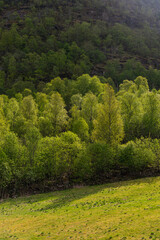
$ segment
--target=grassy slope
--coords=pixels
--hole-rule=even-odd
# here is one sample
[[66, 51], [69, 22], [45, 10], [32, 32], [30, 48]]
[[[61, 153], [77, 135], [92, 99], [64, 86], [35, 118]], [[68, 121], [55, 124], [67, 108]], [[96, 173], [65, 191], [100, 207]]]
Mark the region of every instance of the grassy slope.
[[75, 189], [51, 193], [32, 196], [4, 201], [0, 205], [0, 239], [19, 239], [23, 240], [38, 239], [124, 239], [160, 239], [160, 177], [156, 178], [150, 178], [138, 180], [91, 187], [86, 187], [79, 189]]

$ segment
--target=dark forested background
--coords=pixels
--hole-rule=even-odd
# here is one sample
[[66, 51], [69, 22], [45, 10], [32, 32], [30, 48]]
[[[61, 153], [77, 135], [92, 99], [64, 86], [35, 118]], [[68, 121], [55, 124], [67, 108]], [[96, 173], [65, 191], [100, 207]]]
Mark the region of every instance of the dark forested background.
[[48, 82], [53, 78], [59, 76], [63, 78], [75, 79], [84, 73], [95, 75], [101, 75], [107, 78], [111, 77], [117, 87], [125, 79], [133, 80], [139, 75], [147, 76], [150, 87], [159, 88], [160, 84], [159, 79], [159, 71], [160, 57], [160, 46], [159, 42], [160, 36], [160, 4], [158, 0], [147, 1], [143, 0], [106, 0], [80, 0], [74, 1], [68, 0], [35, 0], [31, 1], [15, 0], [11, 1], [1, 0], [0, 5], [0, 91], [10, 96], [14, 96], [14, 94], [27, 88], [34, 90], [42, 90], [44, 83]]

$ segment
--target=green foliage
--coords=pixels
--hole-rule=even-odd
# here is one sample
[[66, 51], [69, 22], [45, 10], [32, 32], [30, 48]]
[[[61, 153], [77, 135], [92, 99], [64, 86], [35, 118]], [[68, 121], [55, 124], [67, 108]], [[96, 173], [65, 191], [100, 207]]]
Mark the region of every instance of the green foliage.
[[74, 107], [74, 104], [77, 108], [78, 109], [80, 110], [81, 109], [82, 99], [82, 94], [78, 94], [80, 93], [72, 95], [71, 99], [71, 103]]
[[142, 132], [142, 125], [144, 110], [143, 111], [143, 106], [140, 99], [138, 98], [136, 94], [129, 92], [126, 91], [122, 96], [119, 96], [119, 99], [121, 103], [121, 108], [122, 116], [124, 123], [125, 139], [128, 140], [135, 139], [133, 138], [137, 137], [141, 136]]
[[54, 91], [58, 92], [62, 95], [64, 95], [65, 87], [64, 81], [60, 78], [58, 77], [52, 80], [51, 81], [50, 83], [46, 84], [46, 88], [44, 90], [47, 94], [51, 93], [50, 94], [54, 92]]
[[43, 137], [50, 136], [52, 136], [52, 134], [54, 131], [52, 123], [48, 117], [39, 117], [38, 122], [38, 124], [39, 130]]
[[23, 98], [22, 105], [22, 113], [25, 119], [30, 121], [35, 122], [37, 121], [37, 106], [32, 96], [30, 95], [28, 96]]
[[143, 96], [144, 110], [145, 112], [143, 117], [143, 121], [144, 135], [148, 137], [150, 136], [154, 138], [158, 137], [159, 139], [160, 133], [160, 113], [159, 115], [160, 101], [159, 94], [158, 94], [155, 92], [149, 92]]
[[72, 27], [71, 26], [65, 34], [65, 39], [69, 41], [69, 42], [73, 42], [73, 41], [77, 43], [79, 46], [79, 44], [81, 45], [84, 41], [89, 40], [91, 39], [93, 35], [91, 31], [91, 25], [89, 23], [85, 22], [84, 22], [81, 24], [78, 23], [76, 24]]
[[92, 93], [88, 93], [83, 97], [82, 104], [82, 109], [81, 113], [83, 117], [86, 121], [89, 126], [90, 133], [93, 129], [93, 122], [97, 115], [98, 105], [98, 100], [96, 96]]
[[35, 167], [36, 177], [39, 179], [44, 179], [47, 177], [54, 177], [55, 175], [55, 161], [54, 154], [55, 150], [54, 145], [54, 138], [52, 137], [53, 138], [45, 137], [47, 138], [43, 138], [39, 141], [38, 146], [36, 153], [35, 160], [34, 158], [35, 163]]
[[98, 77], [95, 76], [91, 78], [88, 74], [85, 74], [83, 75], [78, 78], [77, 77], [77, 82], [76, 87], [80, 94], [84, 95], [88, 92], [91, 91], [93, 94], [98, 95], [102, 92], [103, 88], [101, 83]]
[[51, 122], [53, 129], [53, 130], [52, 134], [55, 135], [61, 132], [65, 129], [67, 125], [67, 121], [68, 117], [67, 112], [65, 108], [65, 104], [61, 96], [58, 92], [56, 92], [51, 95], [49, 102], [46, 106], [44, 112], [45, 116], [46, 114], [48, 118]]
[[136, 140], [136, 144], [139, 145], [140, 145], [144, 148], [151, 150], [154, 155], [155, 155], [153, 159], [155, 161], [151, 161], [150, 166], [151, 167], [155, 169], [155, 171], [159, 171], [160, 165], [160, 156], [159, 158], [160, 154], [159, 152], [160, 150], [160, 143], [159, 139], [143, 138], [142, 136], [141, 139]]
[[0, 157], [1, 155], [0, 160], [0, 190], [6, 187], [10, 182], [12, 178], [11, 166], [10, 168], [8, 161], [8, 160], [6, 155], [0, 147]]
[[39, 141], [41, 137], [39, 130], [35, 127], [29, 127], [26, 132], [25, 137], [24, 135], [25, 140], [25, 144], [27, 148], [29, 156], [30, 165], [32, 166], [33, 165], [34, 157], [37, 147]]
[[145, 89], [142, 91], [148, 91], [149, 89], [148, 83], [146, 78], [144, 78], [140, 76], [138, 77], [134, 80], [134, 81], [137, 86], [138, 91], [140, 88], [141, 88]]
[[78, 135], [79, 138], [83, 141], [88, 141], [89, 137], [89, 127], [84, 118], [77, 118], [79, 119], [75, 119], [72, 124], [72, 132], [73, 132]]
[[[1, 71], [2, 73], [0, 91], [12, 96], [18, 90], [13, 87], [18, 84], [15, 88], [20, 88], [23, 82], [30, 81], [36, 89], [40, 81], [49, 82], [56, 77], [75, 79], [84, 74], [97, 74], [112, 78], [117, 88], [120, 83], [125, 79], [133, 80], [140, 75], [149, 78], [149, 85], [158, 88], [160, 85], [158, 80], [160, 75], [159, 70], [153, 69], [158, 66], [159, 50], [159, 22], [157, 18], [160, 7], [156, 1], [144, 3], [144, 0], [132, 1], [129, 6], [125, 0], [111, 2], [95, 1], [74, 1], [70, 4], [66, 4], [65, 1], [46, 1], [36, 0], [28, 3], [29, 14], [24, 0], [18, 1], [13, 0], [12, 2], [6, 1], [0, 1], [0, 9], [2, 17], [0, 32], [0, 53]], [[12, 7], [18, 12], [12, 12]], [[88, 14], [85, 13], [87, 8]], [[62, 92], [59, 93], [63, 96]]]
[[[64, 176], [68, 178], [72, 177], [73, 173], [74, 173], [75, 163], [76, 159], [80, 153], [83, 149], [83, 145], [82, 145], [80, 140], [77, 135], [71, 132], [65, 132], [64, 134], [63, 132], [59, 138], [57, 138], [58, 147], [56, 157], [56, 165], [57, 175], [60, 176]], [[61, 143], [59, 144], [58, 142], [60, 141]]]
[[81, 151], [82, 151], [83, 147], [77, 135], [71, 132], [65, 132], [67, 133], [63, 133], [60, 137], [50, 137], [52, 138], [47, 137], [41, 140], [38, 147], [37, 154], [35, 158], [35, 165], [37, 174], [42, 178], [46, 178], [63, 179], [63, 177], [68, 178], [72, 177], [73, 173], [74, 173], [75, 163], [76, 160]]
[[124, 137], [123, 124], [120, 112], [120, 107], [119, 103], [116, 99], [113, 88], [108, 85], [105, 85], [104, 92], [102, 99], [103, 99], [103, 103], [99, 105], [97, 117], [94, 121], [94, 127], [93, 134], [92, 136], [94, 141], [101, 141], [110, 144], [116, 144], [120, 142], [123, 138]]
[[90, 160], [91, 164], [92, 175], [93, 177], [95, 176], [98, 178], [109, 177], [114, 167], [115, 163], [115, 149], [109, 145], [104, 143], [92, 143], [94, 144], [90, 144], [87, 149], [87, 154]]
[[4, 174], [9, 174], [7, 183], [6, 181], [6, 186], [11, 182], [15, 184], [16, 186], [19, 182], [20, 184], [23, 177], [25, 171], [26, 173], [26, 168], [28, 165], [28, 161], [27, 157], [26, 150], [25, 146], [22, 145], [19, 140], [14, 133], [10, 132], [5, 136], [3, 144], [2, 143], [1, 147], [6, 157], [3, 163], [4, 165]]
[[74, 167], [73, 178], [73, 182], [81, 183], [85, 182], [86, 183], [91, 181], [93, 173], [91, 159], [90, 155], [87, 152], [87, 150], [85, 146], [83, 146], [83, 148], [78, 155], [74, 162]]
[[142, 171], [143, 171], [149, 167], [154, 163], [156, 158], [154, 152], [153, 153], [152, 149], [148, 148], [147, 147], [143, 142], [140, 141], [132, 142], [133, 141], [129, 142], [125, 145], [122, 145], [120, 149], [120, 157], [119, 155], [120, 163], [123, 167], [127, 167], [131, 174], [136, 174]]
[[45, 110], [45, 107], [48, 102], [48, 99], [46, 94], [44, 93], [40, 93], [39, 91], [36, 95], [36, 103], [37, 103], [40, 114]]
[[2, 94], [4, 91], [5, 77], [5, 72], [4, 71], [0, 71], [0, 93]]
[[[125, 80], [120, 86], [119, 92], [115, 95], [113, 88], [105, 83], [101, 83], [98, 77], [90, 77], [88, 74], [80, 76], [74, 83], [60, 78], [54, 78], [51, 82], [46, 84], [43, 92], [34, 93], [31, 96], [31, 91], [26, 89], [22, 94], [18, 93], [15, 98], [9, 98], [5, 95], [0, 95], [0, 149], [1, 153], [0, 166], [1, 180], [0, 187], [1, 195], [10, 186], [16, 191], [37, 182], [52, 181], [57, 184], [61, 183], [67, 186], [74, 182], [90, 182], [96, 179], [102, 181], [117, 174], [125, 174], [132, 175], [133, 173], [137, 175], [145, 174], [145, 171], [151, 171], [156, 174], [160, 168], [160, 161], [159, 154], [160, 144], [158, 139], [155, 138], [159, 136], [159, 92], [154, 89], [149, 91], [147, 80], [140, 76], [133, 81]], [[155, 139], [145, 139], [140, 136], [149, 136]], [[60, 91], [67, 101], [67, 109], [64, 100], [60, 93]], [[71, 87], [71, 93], [64, 92]], [[124, 145], [118, 145], [123, 140]], [[90, 142], [94, 139], [94, 143]]]

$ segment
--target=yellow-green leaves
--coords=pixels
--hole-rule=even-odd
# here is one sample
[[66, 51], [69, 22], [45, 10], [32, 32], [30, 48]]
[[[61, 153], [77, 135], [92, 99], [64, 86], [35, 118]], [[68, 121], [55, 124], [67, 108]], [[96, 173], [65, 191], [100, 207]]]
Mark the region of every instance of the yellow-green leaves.
[[94, 122], [94, 127], [93, 134], [92, 136], [94, 141], [102, 141], [110, 144], [114, 144], [120, 142], [123, 138], [124, 134], [123, 127], [123, 123], [120, 112], [120, 105], [118, 101], [116, 99], [113, 88], [108, 85], [106, 85], [104, 90], [103, 99], [103, 103], [99, 104], [98, 115], [95, 121]]

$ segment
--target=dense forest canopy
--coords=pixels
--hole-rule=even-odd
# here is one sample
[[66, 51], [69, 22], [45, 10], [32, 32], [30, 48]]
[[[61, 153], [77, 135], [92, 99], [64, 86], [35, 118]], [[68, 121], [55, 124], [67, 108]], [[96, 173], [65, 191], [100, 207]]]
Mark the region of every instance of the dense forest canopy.
[[12, 1], [0, 0], [0, 7], [0, 193], [3, 197], [7, 191], [11, 195], [37, 184], [42, 186], [51, 181], [52, 185], [61, 183], [67, 186], [76, 182], [87, 182], [100, 181], [117, 176], [132, 175], [143, 175], [147, 172], [156, 174], [160, 167], [160, 143], [159, 139], [160, 135], [160, 47], [159, 43], [160, 39], [160, 4], [158, 0], [147, 1], [143, 0], [104, 0], [54, 0]]
[[147, 173], [154, 174], [159, 173], [160, 161], [160, 111], [160, 92], [154, 89], [151, 92], [146, 78], [139, 76], [134, 81], [124, 80], [116, 94], [111, 86], [107, 83], [101, 83], [100, 79], [96, 76], [92, 77], [85, 73], [74, 81], [63, 80], [59, 77], [53, 79], [45, 85], [43, 92], [33, 92], [29, 89], [25, 89], [22, 93], [17, 93], [14, 97], [10, 98], [6, 95], [0, 95], [0, 184], [1, 196], [5, 196], [6, 191], [12, 196], [16, 193], [26, 191], [33, 188], [44, 190], [46, 185], [46, 189], [50, 189], [47, 184], [51, 184], [52, 188], [56, 184], [62, 184], [66, 187], [71, 184], [84, 182], [89, 183], [100, 181], [105, 181], [116, 176], [140, 176]]

